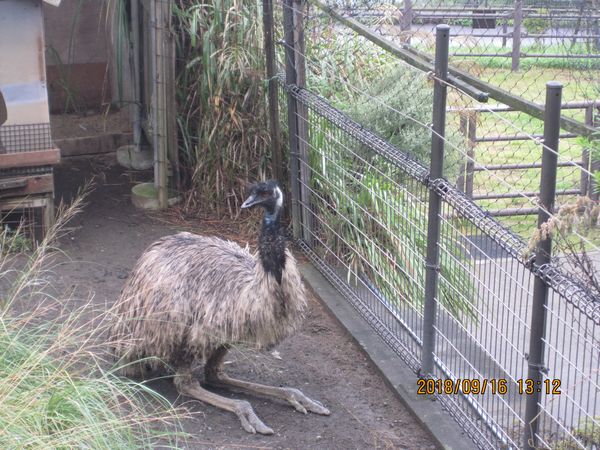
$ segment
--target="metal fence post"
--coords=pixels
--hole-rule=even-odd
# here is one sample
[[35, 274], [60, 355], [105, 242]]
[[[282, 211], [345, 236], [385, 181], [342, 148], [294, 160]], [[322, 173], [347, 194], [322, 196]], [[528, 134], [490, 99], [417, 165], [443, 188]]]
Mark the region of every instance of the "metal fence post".
[[271, 173], [273, 178], [277, 179], [280, 183], [284, 183], [283, 174], [283, 160], [279, 119], [279, 110], [277, 86], [277, 82], [275, 79], [275, 59], [274, 40], [273, 5], [272, 0], [263, 0], [263, 20], [266, 73], [268, 84], [268, 96], [269, 122], [271, 142]]
[[511, 70], [516, 72], [519, 68], [520, 62], [521, 42], [521, 38], [523, 15], [523, 0], [515, 0], [513, 20], [512, 47], [512, 59]]
[[[544, 368], [544, 343], [548, 287], [541, 277], [536, 276], [534, 283], [531, 323], [531, 331], [528, 358], [528, 372], [527, 379], [533, 380], [534, 391], [532, 395], [527, 396], [525, 418], [524, 449], [530, 449], [538, 448], [537, 438], [542, 390], [536, 390], [542, 385]], [[554, 208], [556, 185], [561, 106], [562, 84], [555, 82], [547, 82], [544, 127], [544, 145], [542, 159], [538, 221], [538, 228], [548, 220]], [[548, 236], [537, 243], [535, 253], [535, 265], [539, 267], [551, 262], [552, 237]]]
[[[298, 105], [296, 100], [290, 92], [288, 92], [287, 100], [290, 168], [290, 179], [292, 199], [291, 203], [292, 217], [293, 235], [295, 239], [299, 239], [301, 235], [299, 199], [299, 187], [298, 178], [299, 168], [298, 157], [299, 153], [298, 140]], [[293, 0], [284, 0], [283, 10], [284, 22], [285, 60], [286, 85], [295, 85], [297, 81], [296, 65], [295, 60], [294, 29], [293, 4]]]
[[[427, 243], [426, 260], [425, 297], [423, 324], [423, 347], [421, 376], [426, 376], [433, 373], [433, 365], [435, 345], [435, 317], [437, 309], [437, 300], [439, 265], [439, 249], [441, 196], [432, 189], [429, 194]], [[435, 75], [433, 94], [432, 135], [430, 173], [430, 180], [433, 181], [443, 177], [444, 144], [447, 90], [449, 42], [450, 27], [446, 25], [437, 25], [436, 30]]]

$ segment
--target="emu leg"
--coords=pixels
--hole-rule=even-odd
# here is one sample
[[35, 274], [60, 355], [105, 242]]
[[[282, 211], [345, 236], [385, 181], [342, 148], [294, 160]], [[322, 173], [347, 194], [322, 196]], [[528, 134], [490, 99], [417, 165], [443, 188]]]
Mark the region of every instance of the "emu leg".
[[273, 434], [273, 430], [264, 424], [258, 417], [253, 410], [249, 402], [242, 400], [229, 399], [218, 395], [212, 392], [205, 390], [196, 379], [194, 379], [189, 371], [177, 372], [174, 379], [174, 383], [179, 393], [196, 399], [222, 409], [232, 412], [237, 415], [241, 422], [242, 427], [248, 432], [269, 435]]
[[271, 397], [284, 400], [291, 404], [296, 410], [307, 415], [307, 411], [323, 415], [329, 415], [330, 411], [319, 402], [311, 399], [304, 395], [300, 390], [293, 388], [269, 386], [240, 380], [232, 378], [225, 374], [222, 369], [222, 365], [223, 359], [229, 348], [224, 346], [216, 350], [208, 359], [205, 366], [205, 382], [209, 385], [217, 387], [226, 388], [246, 393]]

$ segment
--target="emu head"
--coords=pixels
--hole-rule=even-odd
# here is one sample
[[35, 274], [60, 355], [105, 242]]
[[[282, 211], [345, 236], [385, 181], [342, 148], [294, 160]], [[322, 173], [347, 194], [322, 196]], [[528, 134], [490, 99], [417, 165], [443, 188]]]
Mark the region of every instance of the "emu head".
[[249, 189], [249, 196], [240, 207], [244, 209], [259, 206], [263, 207], [267, 215], [276, 217], [283, 206], [283, 193], [277, 181], [273, 180], [263, 182], [259, 182], [250, 186]]

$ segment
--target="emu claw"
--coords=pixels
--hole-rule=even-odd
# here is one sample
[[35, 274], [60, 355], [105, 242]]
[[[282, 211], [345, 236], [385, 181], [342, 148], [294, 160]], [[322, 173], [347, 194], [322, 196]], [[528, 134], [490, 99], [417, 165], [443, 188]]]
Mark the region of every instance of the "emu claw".
[[313, 413], [324, 415], [330, 415], [330, 411], [326, 408], [319, 402], [311, 399], [304, 395], [300, 390], [292, 388], [286, 388], [286, 400], [298, 411], [306, 415], [309, 411]]
[[257, 433], [266, 435], [270, 435], [274, 434], [274, 431], [263, 423], [258, 417], [253, 410], [250, 404], [245, 401], [241, 401], [235, 411], [235, 413], [238, 417], [240, 419], [242, 427], [248, 432], [253, 434]]

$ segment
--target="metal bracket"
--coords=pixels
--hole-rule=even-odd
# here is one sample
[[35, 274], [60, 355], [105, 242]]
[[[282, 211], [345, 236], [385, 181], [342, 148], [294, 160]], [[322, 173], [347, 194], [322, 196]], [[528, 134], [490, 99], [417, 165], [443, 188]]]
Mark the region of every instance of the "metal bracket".
[[544, 374], [548, 374], [550, 369], [542, 364], [540, 364], [529, 362], [529, 354], [525, 352], [525, 358], [528, 362], [528, 367], [539, 372]]
[[432, 264], [426, 263], [425, 265], [426, 269], [432, 269], [435, 271], [439, 273], [441, 269], [440, 265], [438, 264]]

